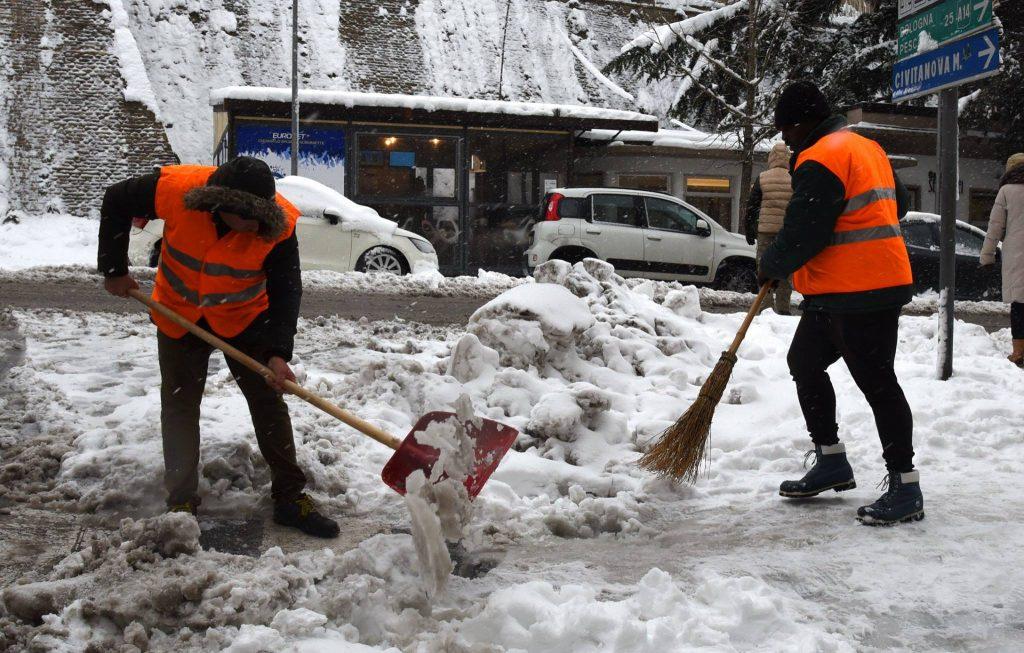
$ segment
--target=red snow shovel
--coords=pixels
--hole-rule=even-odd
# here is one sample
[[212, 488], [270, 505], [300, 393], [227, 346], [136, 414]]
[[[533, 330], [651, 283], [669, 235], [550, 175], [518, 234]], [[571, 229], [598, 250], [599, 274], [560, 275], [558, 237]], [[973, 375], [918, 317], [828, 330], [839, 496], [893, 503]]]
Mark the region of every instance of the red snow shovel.
[[[403, 441], [293, 382], [285, 381], [281, 384], [293, 394], [395, 451], [382, 472], [383, 482], [404, 496], [406, 479], [413, 472], [420, 469], [428, 479], [440, 453], [436, 448], [419, 443], [415, 436], [435, 423], [459, 419], [454, 412], [434, 411], [422, 416]], [[463, 423], [466, 435], [474, 441], [474, 468], [472, 474], [466, 478], [464, 483], [471, 498], [477, 496], [519, 434], [514, 428], [491, 420], [477, 417]], [[138, 290], [128, 290], [129, 295], [177, 324], [265, 378], [274, 378], [273, 372], [267, 367]]]

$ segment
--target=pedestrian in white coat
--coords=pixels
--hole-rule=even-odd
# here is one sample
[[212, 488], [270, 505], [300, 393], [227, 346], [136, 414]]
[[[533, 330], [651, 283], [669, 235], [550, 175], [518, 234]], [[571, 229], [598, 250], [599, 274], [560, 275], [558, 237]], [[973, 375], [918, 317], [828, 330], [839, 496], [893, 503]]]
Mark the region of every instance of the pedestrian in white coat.
[[1001, 273], [1003, 301], [1011, 303], [1011, 322], [1012, 352], [1007, 358], [1020, 367], [1024, 367], [1024, 153], [1016, 153], [1009, 158], [991, 214], [980, 261], [982, 266], [994, 264], [998, 242], [1003, 241]]

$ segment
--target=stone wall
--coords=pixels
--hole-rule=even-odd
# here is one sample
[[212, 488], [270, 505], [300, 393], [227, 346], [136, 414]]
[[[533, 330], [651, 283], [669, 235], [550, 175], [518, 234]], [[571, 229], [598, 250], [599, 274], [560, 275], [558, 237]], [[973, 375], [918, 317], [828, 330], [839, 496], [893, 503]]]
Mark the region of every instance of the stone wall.
[[[95, 215], [106, 184], [175, 160], [175, 154], [188, 161], [209, 162], [212, 151], [212, 111], [208, 101], [210, 89], [231, 84], [287, 87], [290, 73], [290, 3], [277, 0], [190, 0], [156, 5], [149, 0], [123, 0], [165, 124], [161, 124], [144, 105], [125, 101], [106, 3], [95, 0], [0, 1], [0, 213], [6, 196], [10, 210]], [[597, 81], [569, 51], [566, 36], [596, 65], [604, 65], [625, 39], [651, 23], [676, 19], [675, 11], [645, 3], [604, 0], [479, 0], [470, 4], [452, 0], [300, 0], [303, 85], [308, 88], [470, 96], [494, 99], [500, 96], [504, 99], [587, 104], [617, 108], [637, 108]], [[504, 71], [499, 66], [506, 8], [509, 12]]]
[[98, 214], [98, 204], [105, 186], [119, 179], [150, 170], [153, 165], [174, 161], [163, 129], [149, 110], [137, 103], [127, 103], [122, 96], [123, 84], [116, 59], [111, 53], [112, 32], [102, 4], [80, 0], [51, 0], [47, 2], [0, 2], [0, 43], [6, 53], [4, 69], [6, 90], [0, 98], [0, 120], [6, 118], [9, 209], [31, 212], [66, 212], [79, 215]]

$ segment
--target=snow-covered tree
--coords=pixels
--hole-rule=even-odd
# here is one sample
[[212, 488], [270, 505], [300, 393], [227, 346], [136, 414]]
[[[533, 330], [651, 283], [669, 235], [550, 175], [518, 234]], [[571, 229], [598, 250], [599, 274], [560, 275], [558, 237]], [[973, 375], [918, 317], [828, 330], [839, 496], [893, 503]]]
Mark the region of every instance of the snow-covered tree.
[[621, 53], [606, 66], [607, 72], [638, 75], [649, 81], [678, 80], [679, 86], [669, 115], [706, 129], [722, 133], [733, 132], [738, 135], [743, 153], [741, 185], [741, 204], [746, 205], [752, 178], [753, 156], [757, 144], [776, 133], [772, 118], [776, 96], [786, 81], [798, 78], [816, 78], [822, 67], [822, 58], [842, 20], [850, 21], [858, 14], [843, 0], [735, 0], [718, 3], [707, 11], [670, 24], [648, 26], [647, 30], [623, 46]]
[[1024, 3], [1020, 0], [1004, 0], [994, 7], [1002, 25], [1001, 44], [1003, 60], [1001, 73], [997, 77], [986, 79], [963, 90], [967, 92], [976, 92], [965, 105], [962, 123], [965, 127], [985, 131], [997, 130], [1002, 136], [994, 142], [993, 156], [1006, 157], [1015, 152], [1024, 152], [1024, 93], [1020, 92], [1024, 84]]

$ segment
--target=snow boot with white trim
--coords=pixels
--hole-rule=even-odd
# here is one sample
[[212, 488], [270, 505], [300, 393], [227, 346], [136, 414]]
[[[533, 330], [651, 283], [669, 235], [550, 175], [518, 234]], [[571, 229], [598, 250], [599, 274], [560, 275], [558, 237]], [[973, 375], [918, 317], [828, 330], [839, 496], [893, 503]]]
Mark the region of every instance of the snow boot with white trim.
[[900, 522], [919, 521], [924, 518], [923, 497], [919, 483], [919, 471], [913, 471], [900, 473], [890, 472], [882, 482], [882, 486], [889, 484], [886, 492], [873, 504], [858, 508], [857, 519], [862, 523], [868, 525], [892, 525]]
[[856, 487], [853, 471], [846, 457], [845, 445], [838, 443], [834, 445], [817, 446], [805, 456], [805, 463], [811, 455], [815, 456], [816, 462], [799, 481], [786, 480], [780, 486], [779, 495], [789, 498], [805, 498], [815, 496], [830, 489], [839, 492], [851, 489]]

